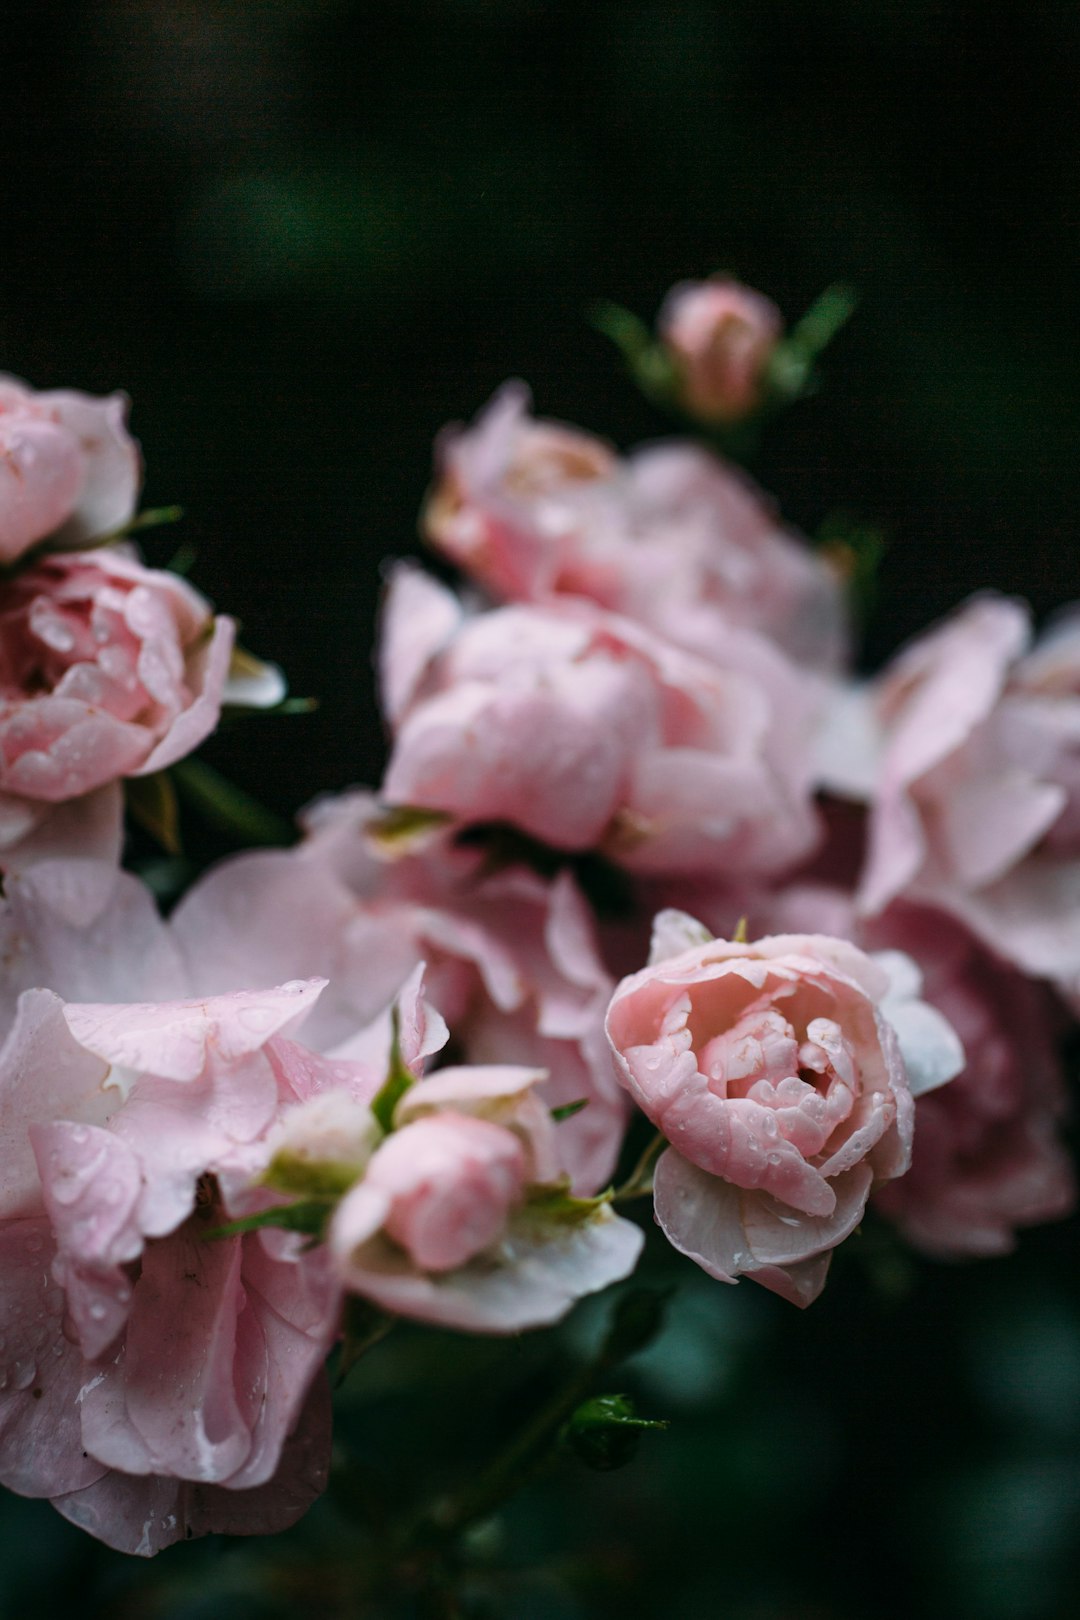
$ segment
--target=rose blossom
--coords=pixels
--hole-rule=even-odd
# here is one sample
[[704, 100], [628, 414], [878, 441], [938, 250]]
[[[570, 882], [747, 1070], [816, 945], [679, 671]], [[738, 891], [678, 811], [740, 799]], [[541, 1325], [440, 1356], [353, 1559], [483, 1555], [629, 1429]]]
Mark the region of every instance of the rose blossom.
[[679, 914], [659, 916], [654, 962], [619, 985], [608, 1012], [607, 1030], [622, 1083], [671, 1144], [657, 1163], [654, 1184], [656, 1218], [672, 1244], [721, 1281], [747, 1274], [800, 1306], [812, 1302], [824, 1285], [832, 1249], [858, 1225], [872, 1187], [905, 1173], [910, 1157], [913, 1093], [944, 1082], [963, 1064], [959, 1043], [945, 1021], [912, 997], [909, 982], [892, 998], [886, 969], [843, 940], [811, 935], [780, 935], [748, 944], [708, 939], [702, 926]]
[[[564, 1171], [561, 1130], [537, 1092], [545, 1071], [500, 1064], [452, 1066], [424, 1076], [425, 1061], [449, 1038], [446, 1026], [424, 999], [423, 968], [417, 968], [398, 997], [395, 1044], [385, 1023], [377, 1023], [348, 1049], [363, 1061], [309, 1062], [297, 1048], [292, 1062], [294, 1097], [259, 1143], [233, 1163], [240, 1179], [227, 1182], [234, 1206], [264, 1211], [280, 1196], [319, 1197], [327, 1206], [326, 1253], [342, 1286], [387, 1311], [466, 1331], [506, 1334], [556, 1321], [582, 1296], [620, 1280], [632, 1270], [643, 1242], [639, 1227], [617, 1217], [606, 1197], [579, 1199], [571, 1196]], [[383, 1087], [366, 1077], [386, 1074]]]
[[669, 292], [657, 319], [660, 338], [676, 365], [680, 400], [691, 414], [709, 422], [732, 423], [750, 415], [762, 402], [766, 369], [781, 332], [781, 316], [775, 305], [760, 294], [726, 277], [716, 276], [705, 281], [680, 283]]
[[71, 391], [36, 392], [12, 377], [0, 375], [0, 563], [11, 563], [38, 541], [57, 534], [68, 548], [120, 529], [134, 514], [140, 478], [138, 449], [125, 427], [126, 399], [118, 393], [102, 399]]
[[579, 1193], [593, 1193], [610, 1181], [625, 1126], [628, 1101], [612, 1075], [602, 1022], [613, 984], [598, 956], [590, 910], [568, 871], [549, 882], [521, 867], [489, 872], [482, 851], [457, 847], [445, 833], [406, 853], [380, 851], [373, 838], [379, 810], [372, 794], [355, 792], [321, 800], [306, 813], [307, 837], [289, 852], [247, 852], [221, 863], [192, 888], [173, 914], [173, 933], [188, 959], [191, 981], [200, 992], [217, 993], [250, 982], [277, 982], [316, 971], [331, 982], [305, 1025], [306, 1044], [329, 1051], [384, 1010], [420, 962], [427, 962], [427, 994], [453, 1028], [456, 1049], [466, 1063], [523, 1063], [550, 1073], [539, 1089], [550, 1107], [585, 1101], [588, 1106], [559, 1124], [561, 1162]]
[[450, 1067], [414, 1083], [396, 1105], [391, 1129], [337, 1209], [328, 1233], [328, 1246], [344, 1285], [385, 1310], [468, 1331], [507, 1334], [557, 1321], [581, 1297], [622, 1279], [633, 1269], [643, 1244], [640, 1228], [617, 1216], [605, 1200], [573, 1200], [566, 1194], [559, 1172], [558, 1129], [533, 1089], [544, 1073], [514, 1066]]
[[807, 739], [812, 704], [796, 672], [760, 637], [732, 632], [711, 662], [684, 652], [639, 626], [581, 601], [564, 600], [544, 607], [510, 607], [465, 617], [448, 631], [454, 597], [412, 569], [399, 569], [392, 582], [384, 619], [380, 667], [395, 742], [381, 792], [387, 803], [443, 811], [465, 822], [508, 822], [533, 837], [567, 851], [594, 849], [640, 871], [777, 870], [804, 856], [816, 840]]
[[1057, 1020], [1049, 993], [991, 955], [958, 923], [928, 910], [899, 903], [863, 929], [868, 943], [902, 949], [913, 957], [923, 972], [925, 997], [950, 1021], [964, 1045], [965, 1067], [951, 1084], [918, 1099], [911, 1171], [879, 1192], [875, 1202], [915, 1246], [929, 1253], [954, 1258], [1006, 1253], [1014, 1249], [1016, 1229], [1063, 1217], [1076, 1206], [1076, 1188], [1072, 1164], [1060, 1134], [1066, 1103], [1065, 1082], [1052, 1034]]
[[[118, 856], [120, 805], [115, 785], [120, 778], [152, 774], [190, 753], [216, 727], [235, 635], [232, 620], [214, 616], [205, 600], [176, 575], [145, 568], [129, 554], [111, 550], [46, 557], [0, 584], [0, 859], [25, 858], [32, 842], [41, 843], [41, 853]], [[77, 810], [61, 811], [58, 806], [82, 800]]]
[[228, 1217], [212, 1177], [272, 1120], [289, 1064], [274, 1042], [318, 992], [318, 983], [203, 1001], [122, 1005], [65, 1004], [50, 991], [25, 991], [0, 1058], [0, 1109], [5, 1149], [0, 1245], [3, 1251], [5, 1346], [0, 1413], [0, 1478], [20, 1494], [49, 1497], [63, 1514], [124, 1551], [149, 1554], [181, 1537], [219, 1529], [266, 1532], [291, 1523], [323, 1487], [329, 1436], [325, 1389], [313, 1387], [336, 1328], [337, 1292], [323, 1265], [276, 1256], [258, 1235], [216, 1240], [211, 1234]]
[[423, 515], [426, 537], [498, 600], [544, 602], [555, 596], [580, 595], [659, 631], [706, 657], [723, 642], [732, 625], [759, 631], [805, 666], [834, 670], [846, 656], [847, 632], [843, 587], [839, 576], [803, 539], [782, 526], [761, 494], [741, 471], [687, 442], [669, 441], [620, 457], [604, 442], [575, 428], [530, 417], [528, 392], [521, 384], [507, 384], [469, 427], [445, 432], [440, 439], [438, 478]]
[[945, 622], [914, 641], [868, 689], [846, 695], [829, 736], [827, 771], [838, 788], [871, 801], [869, 848], [858, 896], [863, 913], [876, 914], [898, 895], [934, 904], [958, 916], [993, 950], [1033, 975], [1055, 979], [1075, 995], [1080, 971], [1080, 619], [1068, 615], [1031, 649], [1030, 614], [1023, 603], [989, 594], [972, 599]]

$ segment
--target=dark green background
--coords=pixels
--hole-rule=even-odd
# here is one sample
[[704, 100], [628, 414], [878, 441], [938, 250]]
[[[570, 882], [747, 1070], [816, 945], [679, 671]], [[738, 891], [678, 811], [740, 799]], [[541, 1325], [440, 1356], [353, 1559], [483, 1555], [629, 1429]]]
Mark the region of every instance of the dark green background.
[[[1041, 612], [1078, 594], [1078, 8], [1075, 4], [780, 0], [383, 0], [12, 0], [0, 9], [0, 365], [42, 386], [126, 387], [148, 462], [147, 501], [183, 503], [188, 519], [148, 547], [163, 562], [183, 537], [199, 546], [194, 578], [323, 707], [312, 719], [258, 722], [213, 744], [211, 757], [284, 812], [321, 789], [377, 776], [382, 746], [368, 671], [380, 559], [415, 548], [415, 516], [440, 423], [471, 414], [506, 375], [525, 376], [542, 408], [628, 442], [659, 430], [582, 314], [601, 295], [651, 314], [670, 282], [725, 266], [797, 313], [833, 278], [857, 284], [863, 308], [828, 357], [826, 392], [780, 425], [758, 470], [793, 519], [811, 528], [839, 505], [884, 524], [891, 540], [869, 659], [986, 583], [1030, 595]], [[1023, 1619], [1069, 1613], [1080, 1519], [1080, 1311], [1073, 1227], [1029, 1237], [1018, 1260], [954, 1270], [926, 1266], [895, 1296], [855, 1257], [806, 1318], [744, 1286], [732, 1293], [687, 1278], [674, 1329], [636, 1380], [643, 1403], [676, 1419], [627, 1472], [606, 1478], [559, 1470], [511, 1519], [505, 1556], [543, 1572], [494, 1610], [514, 1616], [662, 1615], [803, 1620], [926, 1612]], [[39, 1506], [9, 1503], [2, 1521], [10, 1614], [78, 1603], [84, 1615], [220, 1615], [223, 1581], [250, 1585], [246, 1552], [182, 1549], [146, 1571], [100, 1555]], [[377, 1479], [429, 1445], [469, 1454], [461, 1392], [527, 1373], [545, 1348], [439, 1350], [444, 1385], [416, 1394], [415, 1338], [383, 1345], [358, 1387], [355, 1427]], [[235, 1595], [231, 1615], [313, 1612], [286, 1580], [278, 1610]], [[333, 1589], [316, 1599], [325, 1613], [362, 1613]], [[326, 1516], [306, 1535], [344, 1545]]]

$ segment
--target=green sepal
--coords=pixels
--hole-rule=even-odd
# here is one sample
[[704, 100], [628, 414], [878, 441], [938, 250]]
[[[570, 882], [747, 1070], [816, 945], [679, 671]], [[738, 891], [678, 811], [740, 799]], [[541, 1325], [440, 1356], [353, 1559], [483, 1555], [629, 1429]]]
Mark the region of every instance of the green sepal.
[[578, 1197], [570, 1193], [570, 1177], [563, 1177], [558, 1182], [534, 1186], [529, 1190], [524, 1208], [520, 1213], [527, 1218], [538, 1218], [544, 1221], [573, 1225], [587, 1221], [612, 1200], [613, 1192], [610, 1188], [593, 1197]]
[[666, 406], [672, 405], [676, 397], [678, 381], [677, 370], [664, 346], [657, 341], [646, 324], [631, 311], [613, 302], [603, 300], [593, 305], [588, 312], [591, 325], [618, 348], [631, 375], [647, 397]]
[[285, 698], [278, 704], [265, 711], [271, 715], [286, 717], [306, 715], [316, 712], [320, 705], [320, 700], [315, 697], [306, 697], [294, 696]]
[[879, 587], [879, 571], [888, 547], [888, 541], [884, 531], [876, 525], [862, 520], [846, 509], [838, 509], [828, 515], [819, 527], [814, 538], [817, 551], [830, 562], [844, 580], [854, 616], [860, 625], [865, 625], [876, 605]]
[[291, 823], [268, 809], [205, 762], [189, 756], [169, 769], [182, 799], [189, 803], [213, 826], [240, 839], [243, 843], [265, 846], [287, 846], [295, 842], [296, 833]]
[[154, 528], [173, 524], [181, 521], [184, 515], [184, 509], [179, 505], [173, 505], [147, 509], [137, 514], [126, 524], [111, 535], [110, 539], [119, 539]]
[[227, 1222], [204, 1234], [208, 1240], [222, 1239], [269, 1227], [299, 1232], [321, 1240], [334, 1206], [332, 1201], [321, 1199], [306, 1199], [287, 1205], [278, 1206]]
[[175, 788], [168, 772], [163, 770], [144, 776], [126, 778], [124, 786], [126, 806], [134, 821], [148, 833], [171, 856], [182, 855], [179, 810]]
[[766, 396], [773, 406], [791, 402], [813, 391], [816, 387], [815, 362], [855, 312], [858, 300], [853, 288], [837, 283], [826, 288], [791, 330], [775, 347], [765, 372]]
[[261, 1179], [261, 1184], [273, 1190], [303, 1196], [317, 1200], [337, 1200], [344, 1196], [363, 1173], [364, 1165], [338, 1161], [313, 1161], [282, 1149], [275, 1155]]
[[385, 807], [365, 826], [364, 836], [380, 853], [391, 856], [404, 855], [423, 845], [434, 834], [449, 824], [453, 818], [446, 812], [418, 807], [402, 805]]
[[576, 1115], [588, 1106], [589, 1098], [581, 1098], [566, 1104], [549, 1109], [551, 1120], [556, 1123], [560, 1123]]
[[371, 1104], [371, 1111], [383, 1132], [387, 1134], [393, 1130], [394, 1114], [398, 1103], [415, 1082], [415, 1077], [403, 1061], [400, 1048], [400, 1016], [396, 1004], [391, 1011], [392, 1036], [387, 1077]]

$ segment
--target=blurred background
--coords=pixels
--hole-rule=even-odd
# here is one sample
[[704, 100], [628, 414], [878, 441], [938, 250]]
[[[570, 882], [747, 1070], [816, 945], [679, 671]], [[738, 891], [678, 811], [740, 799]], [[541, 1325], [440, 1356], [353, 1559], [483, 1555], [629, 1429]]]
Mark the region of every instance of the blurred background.
[[[125, 388], [147, 461], [147, 504], [182, 503], [186, 521], [148, 539], [152, 561], [195, 545], [194, 579], [321, 708], [311, 718], [257, 721], [214, 742], [209, 756], [278, 811], [290, 812], [321, 789], [376, 779], [383, 754], [369, 665], [380, 559], [416, 550], [415, 524], [439, 425], [471, 415], [507, 375], [528, 380], [539, 407], [628, 444], [662, 429], [583, 314], [601, 296], [651, 316], [671, 282], [722, 268], [763, 289], [794, 319], [830, 280], [853, 282], [862, 307], [825, 359], [826, 389], [780, 423], [757, 470], [790, 519], [811, 530], [839, 506], [883, 526], [890, 540], [868, 661], [985, 584], [1028, 595], [1041, 613], [1078, 595], [1080, 136], [1076, 89], [1080, 11], [1072, 0], [771, 0], [211, 0], [6, 0], [0, 63], [0, 366], [42, 387]], [[632, 1375], [643, 1405], [675, 1422], [622, 1474], [559, 1471], [522, 1498], [489, 1556], [510, 1583], [485, 1613], [572, 1620], [606, 1614], [808, 1620], [915, 1613], [1032, 1618], [1069, 1613], [1080, 1575], [1080, 1301], [1074, 1228], [1031, 1234], [1018, 1258], [955, 1271], [926, 1265], [901, 1273], [853, 1258], [805, 1319], [747, 1285], [728, 1293], [682, 1271], [675, 1325]], [[252, 1576], [254, 1553], [222, 1544], [173, 1550], [148, 1571], [100, 1553], [39, 1505], [7, 1501], [0, 1527], [0, 1614], [59, 1612], [77, 1596], [82, 1614], [167, 1616], [288, 1614], [368, 1614], [327, 1574], [343, 1541], [332, 1509], [274, 1550], [278, 1574]], [[406, 1340], [390, 1339], [358, 1382], [353, 1423], [376, 1479], [424, 1433], [467, 1456], [468, 1391], [497, 1377], [489, 1348], [471, 1346], [446, 1359], [448, 1388], [417, 1395]], [[507, 1401], [544, 1347], [499, 1361]]]

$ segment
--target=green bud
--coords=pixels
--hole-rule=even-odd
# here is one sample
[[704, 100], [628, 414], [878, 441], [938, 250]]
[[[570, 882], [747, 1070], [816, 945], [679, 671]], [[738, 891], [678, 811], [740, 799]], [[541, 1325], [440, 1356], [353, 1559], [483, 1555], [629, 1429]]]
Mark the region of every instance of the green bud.
[[564, 1444], [587, 1466], [597, 1471], [612, 1471], [630, 1462], [636, 1452], [642, 1430], [665, 1430], [670, 1425], [665, 1421], [638, 1418], [632, 1398], [623, 1394], [608, 1394], [592, 1398], [579, 1406], [565, 1425], [561, 1437]]

